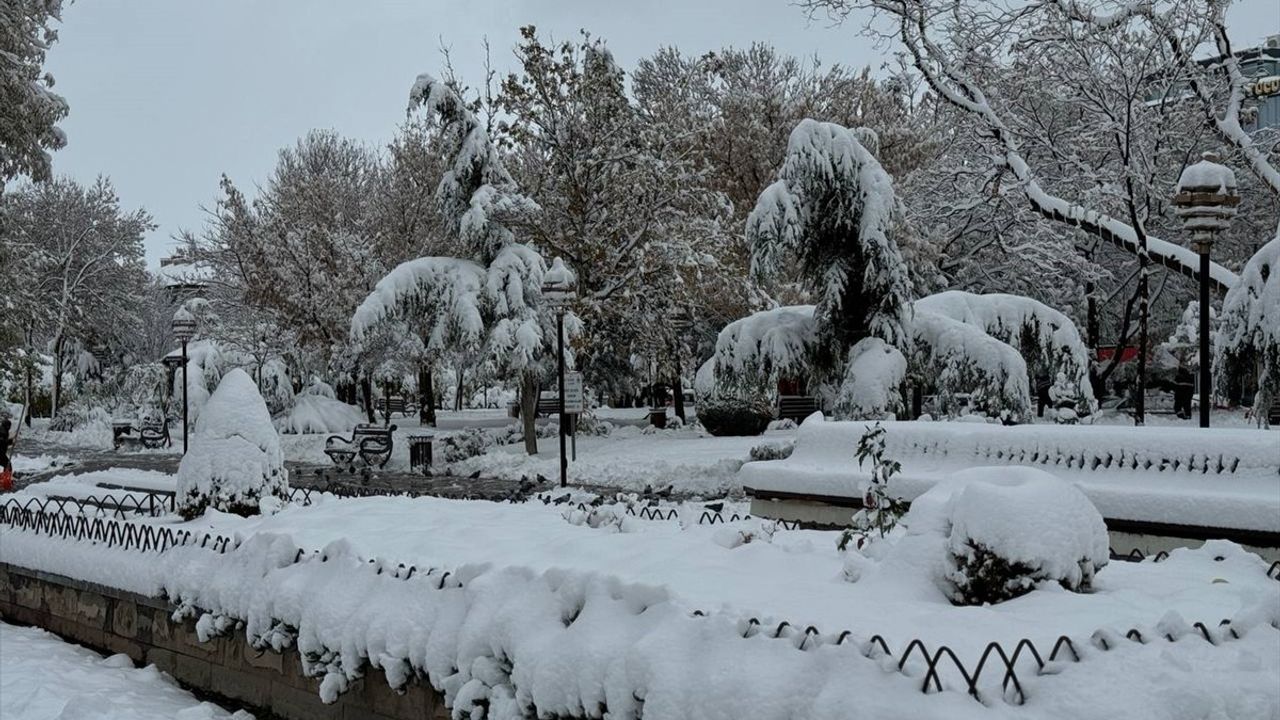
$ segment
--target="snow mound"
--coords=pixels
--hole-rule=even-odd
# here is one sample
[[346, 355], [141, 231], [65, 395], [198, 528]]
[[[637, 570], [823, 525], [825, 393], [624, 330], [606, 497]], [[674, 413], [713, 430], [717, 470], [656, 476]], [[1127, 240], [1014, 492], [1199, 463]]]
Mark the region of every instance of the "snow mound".
[[332, 398], [317, 394], [300, 394], [295, 399], [293, 406], [289, 411], [278, 416], [273, 421], [274, 426], [279, 433], [294, 434], [319, 433], [340, 433], [349, 431], [357, 424], [364, 422], [364, 417], [357, 408]]
[[178, 512], [188, 519], [198, 516], [210, 505], [222, 511], [243, 514], [256, 514], [260, 499], [271, 495], [287, 497], [287, 472], [279, 439], [264, 401], [252, 379], [242, 369], [235, 369], [226, 375], [209, 399], [197, 424], [189, 452], [183, 457], [177, 472]]
[[1089, 589], [1095, 573], [1109, 561], [1109, 545], [1106, 525], [1100, 513], [1079, 489], [1047, 472], [1035, 468], [1016, 466], [1012, 467], [976, 467], [956, 473], [916, 499], [903, 521], [913, 534], [934, 534], [945, 536], [949, 570], [944, 579], [950, 597], [959, 604], [978, 604], [1009, 599], [1028, 592], [1042, 581], [1056, 582], [1070, 590]]
[[907, 360], [898, 349], [875, 337], [867, 337], [855, 344], [849, 353], [849, 360], [834, 412], [838, 418], [861, 419], [890, 419], [904, 408], [900, 388], [907, 374]]

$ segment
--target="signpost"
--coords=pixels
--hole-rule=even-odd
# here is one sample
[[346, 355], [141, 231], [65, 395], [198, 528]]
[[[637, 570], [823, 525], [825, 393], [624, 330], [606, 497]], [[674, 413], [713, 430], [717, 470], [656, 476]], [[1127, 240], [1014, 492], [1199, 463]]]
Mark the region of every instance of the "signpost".
[[572, 416], [571, 421], [571, 459], [576, 462], [576, 431], [578, 415], [585, 411], [583, 385], [581, 372], [566, 372], [565, 380], [564, 405], [563, 411], [566, 417]]
[[583, 378], [581, 372], [567, 372], [565, 376], [564, 397], [564, 405], [563, 412], [567, 414], [581, 414], [584, 410]]

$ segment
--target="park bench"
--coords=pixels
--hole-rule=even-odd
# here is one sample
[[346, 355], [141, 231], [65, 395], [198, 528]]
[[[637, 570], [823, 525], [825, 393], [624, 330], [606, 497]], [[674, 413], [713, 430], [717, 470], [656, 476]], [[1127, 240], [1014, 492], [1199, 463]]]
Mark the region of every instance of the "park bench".
[[411, 415], [414, 409], [412, 405], [402, 396], [391, 396], [381, 398], [379, 404], [382, 414], [389, 419], [393, 414], [398, 413], [403, 417], [407, 417]]
[[114, 421], [112, 425], [113, 435], [113, 448], [118, 449], [122, 446], [139, 446], [152, 449], [171, 446], [171, 439], [167, 423], [163, 421], [155, 421], [136, 424], [132, 421]]
[[821, 409], [818, 398], [812, 396], [792, 395], [779, 395], [777, 419], [790, 419], [798, 423], [813, 413]]
[[[560, 404], [558, 392], [555, 393], [544, 393], [540, 396], [535, 409], [535, 417], [547, 417], [560, 414]], [[510, 417], [517, 418], [520, 416], [520, 406], [519, 402], [509, 403], [508, 410]]]
[[354, 428], [350, 438], [340, 435], [332, 435], [326, 441], [324, 452], [337, 466], [346, 466], [354, 470], [354, 459], [357, 455], [368, 466], [384, 467], [389, 460], [393, 449], [393, 436], [396, 426], [392, 425], [385, 427], [367, 424], [359, 424]]

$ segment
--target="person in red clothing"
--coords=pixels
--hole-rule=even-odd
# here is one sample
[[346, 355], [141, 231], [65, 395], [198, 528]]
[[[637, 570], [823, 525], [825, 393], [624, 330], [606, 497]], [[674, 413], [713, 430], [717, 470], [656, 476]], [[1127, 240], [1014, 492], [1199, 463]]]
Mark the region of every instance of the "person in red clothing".
[[16, 437], [16, 425], [11, 421], [7, 405], [0, 401], [0, 492], [6, 492], [13, 489], [13, 476], [12, 463], [9, 453], [12, 442], [11, 431]]

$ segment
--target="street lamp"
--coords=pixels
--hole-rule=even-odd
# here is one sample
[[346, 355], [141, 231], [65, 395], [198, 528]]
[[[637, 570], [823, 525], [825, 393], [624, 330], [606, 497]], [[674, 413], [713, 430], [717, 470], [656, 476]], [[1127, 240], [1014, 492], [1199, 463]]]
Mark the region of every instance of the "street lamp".
[[194, 316], [184, 308], [180, 308], [174, 313], [171, 326], [174, 337], [181, 342], [182, 358], [183, 404], [183, 453], [186, 454], [188, 447], [188, 365], [187, 346], [189, 341], [194, 337], [197, 324]]
[[566, 372], [564, 346], [564, 316], [566, 307], [575, 297], [576, 276], [563, 262], [561, 258], [555, 257], [551, 267], [543, 276], [542, 296], [546, 304], [557, 311], [557, 351], [558, 355], [559, 417], [560, 480], [562, 488], [567, 485], [566, 430], [568, 422], [568, 417], [565, 411], [565, 376]]
[[1218, 163], [1218, 154], [1205, 151], [1200, 161], [1185, 168], [1180, 176], [1173, 199], [1176, 213], [1191, 236], [1193, 249], [1199, 254], [1199, 348], [1200, 428], [1210, 427], [1211, 365], [1209, 353], [1209, 315], [1210, 305], [1209, 284], [1211, 248], [1219, 233], [1225, 231], [1234, 215], [1240, 199], [1234, 174], [1231, 169]]

